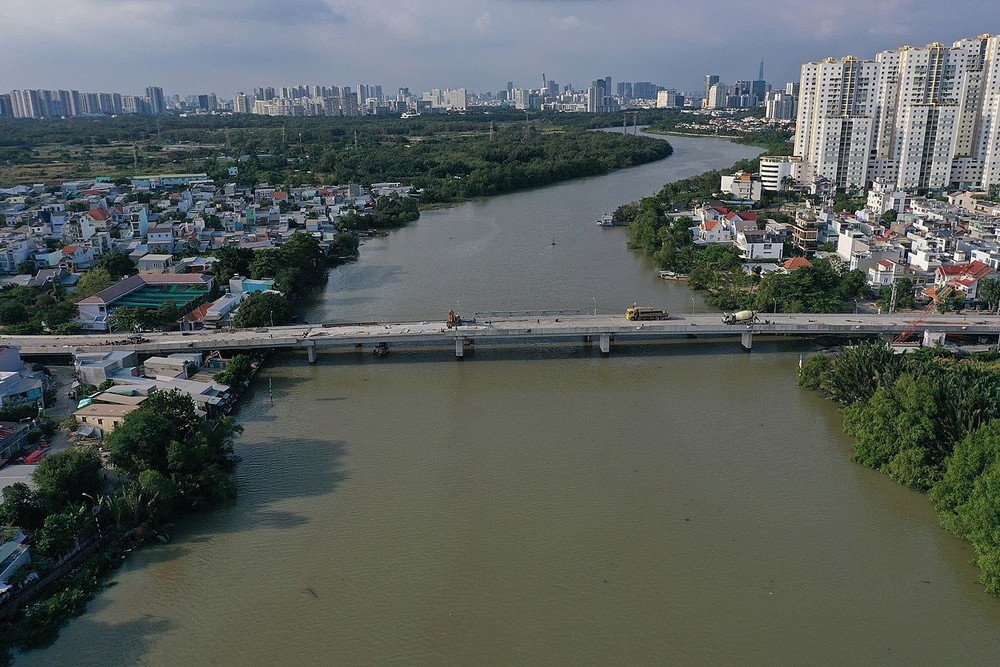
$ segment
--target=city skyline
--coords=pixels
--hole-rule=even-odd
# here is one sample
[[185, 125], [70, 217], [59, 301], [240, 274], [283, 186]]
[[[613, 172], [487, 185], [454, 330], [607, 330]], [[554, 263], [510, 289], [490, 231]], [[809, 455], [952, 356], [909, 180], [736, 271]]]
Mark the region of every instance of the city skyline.
[[[263, 85], [381, 82], [387, 91], [403, 85], [418, 90], [463, 86], [476, 91], [499, 90], [509, 81], [522, 88], [540, 85], [543, 71], [562, 85], [586, 86], [594, 77], [610, 75], [614, 81], [650, 81], [681, 90], [700, 90], [704, 73], [719, 73], [724, 81], [755, 78], [760, 57], [767, 63], [766, 80], [776, 84], [798, 80], [800, 64], [847, 53], [863, 57], [904, 44], [920, 46], [935, 40], [948, 42], [984, 32], [977, 3], [961, 0], [941, 8], [909, 0], [874, 2], [847, 0], [835, 6], [812, 7], [781, 0], [764, 5], [724, 0], [694, 6], [676, 1], [626, 0], [477, 0], [461, 3], [427, 0], [417, 5], [396, 0], [365, 4], [351, 0], [221, 0], [207, 4], [185, 0], [13, 0], [19, 29], [8, 37], [8, 64], [0, 74], [0, 91], [24, 88], [114, 90], [141, 95], [147, 86], [156, 84], [172, 95], [215, 91], [221, 96]], [[94, 35], [103, 35], [102, 46], [95, 48]]]

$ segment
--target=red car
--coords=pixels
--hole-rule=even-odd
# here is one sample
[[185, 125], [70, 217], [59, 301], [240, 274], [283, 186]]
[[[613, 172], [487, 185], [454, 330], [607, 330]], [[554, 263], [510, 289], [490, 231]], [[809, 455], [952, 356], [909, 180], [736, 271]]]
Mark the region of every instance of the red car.
[[45, 456], [47, 452], [42, 448], [38, 448], [25, 457], [24, 463], [31, 465], [39, 463]]

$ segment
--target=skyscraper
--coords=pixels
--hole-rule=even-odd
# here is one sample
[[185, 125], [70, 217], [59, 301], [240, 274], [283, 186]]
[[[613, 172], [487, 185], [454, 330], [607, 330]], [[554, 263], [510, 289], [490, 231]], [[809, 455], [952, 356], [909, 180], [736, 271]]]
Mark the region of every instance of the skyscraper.
[[720, 79], [719, 75], [706, 75], [704, 83], [704, 92], [703, 99], [708, 100], [710, 91], [713, 85], [719, 84]]
[[149, 105], [150, 113], [153, 115], [158, 115], [163, 114], [166, 108], [163, 89], [159, 87], [151, 86], [146, 88], [146, 95]]
[[803, 157], [804, 179], [829, 178], [838, 188], [863, 187], [878, 177], [900, 189], [921, 190], [967, 187], [984, 188], [1000, 183], [1000, 38], [988, 35], [956, 41], [951, 47], [936, 42], [921, 48], [907, 46], [879, 53], [874, 60], [860, 60], [851, 56], [802, 65], [794, 154]]

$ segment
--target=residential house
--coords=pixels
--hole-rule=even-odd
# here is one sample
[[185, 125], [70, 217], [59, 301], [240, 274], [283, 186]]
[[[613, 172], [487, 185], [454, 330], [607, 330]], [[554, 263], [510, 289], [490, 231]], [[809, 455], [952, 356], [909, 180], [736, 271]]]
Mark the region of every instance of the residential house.
[[785, 273], [790, 273], [803, 268], [812, 267], [813, 264], [803, 257], [793, 257], [782, 263], [782, 268]]
[[147, 240], [147, 244], [152, 252], [172, 253], [174, 249], [174, 232], [172, 224], [159, 224], [149, 229]]
[[127, 415], [138, 409], [139, 405], [125, 405], [98, 403], [92, 403], [75, 411], [74, 416], [80, 423], [93, 427], [98, 438], [102, 438], [109, 432], [122, 423]]
[[173, 256], [169, 254], [154, 254], [150, 253], [145, 255], [138, 260], [137, 267], [140, 274], [163, 274], [171, 272], [173, 265]]
[[742, 201], [758, 202], [761, 198], [762, 182], [759, 174], [752, 174], [748, 172], [742, 172], [732, 175], [725, 175], [721, 176], [721, 191], [726, 195], [730, 195], [735, 199]]
[[729, 229], [722, 220], [710, 220], [700, 223], [696, 229], [695, 240], [701, 243], [728, 243], [732, 241], [732, 235]]
[[985, 278], [997, 278], [997, 274], [991, 266], [979, 261], [974, 261], [970, 263], [945, 265], [937, 267], [935, 272], [934, 287], [939, 290], [947, 286], [952, 287], [956, 295], [964, 295], [967, 301], [976, 301], [979, 284]]
[[138, 367], [138, 357], [135, 351], [112, 351], [110, 352], [80, 353], [74, 353], [74, 364], [75, 374], [78, 380], [83, 383], [98, 386], [115, 376], [120, 375], [123, 370]]
[[26, 376], [19, 372], [0, 371], [0, 404], [6, 406], [10, 405], [41, 404], [43, 399], [44, 386], [42, 380], [36, 377]]
[[903, 267], [898, 263], [888, 259], [883, 259], [867, 269], [867, 284], [876, 290], [884, 286], [890, 286], [896, 283], [903, 273]]
[[777, 260], [781, 258], [783, 249], [782, 238], [768, 231], [757, 229], [754, 224], [751, 228], [743, 228], [736, 235], [734, 243], [739, 250], [741, 258], [748, 261]]
[[0, 594], [8, 591], [11, 587], [9, 580], [20, 567], [30, 562], [30, 547], [27, 543], [27, 535], [23, 532], [18, 532], [14, 537], [0, 545]]

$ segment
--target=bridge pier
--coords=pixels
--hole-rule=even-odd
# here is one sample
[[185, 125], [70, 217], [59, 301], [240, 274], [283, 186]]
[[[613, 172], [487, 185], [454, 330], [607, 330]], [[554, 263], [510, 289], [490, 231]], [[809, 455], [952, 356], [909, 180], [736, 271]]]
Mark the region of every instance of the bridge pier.
[[610, 351], [610, 334], [606, 333], [600, 334], [599, 344], [601, 353], [605, 355], [608, 355]]
[[460, 360], [464, 359], [464, 338], [460, 336], [456, 336], [455, 341], [455, 354], [457, 359]]
[[307, 348], [308, 362], [310, 364], [316, 363], [317, 359], [317, 351], [314, 343]]
[[741, 338], [741, 345], [744, 351], [750, 352], [752, 349], [752, 344], [753, 332], [750, 328], [742, 333]]

